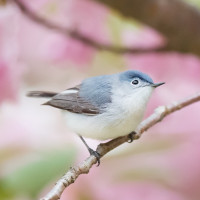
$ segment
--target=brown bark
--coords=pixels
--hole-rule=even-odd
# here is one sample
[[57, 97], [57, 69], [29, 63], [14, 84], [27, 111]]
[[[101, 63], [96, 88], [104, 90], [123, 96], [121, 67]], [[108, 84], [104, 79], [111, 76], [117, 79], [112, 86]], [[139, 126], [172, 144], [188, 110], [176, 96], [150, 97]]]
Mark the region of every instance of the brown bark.
[[183, 52], [192, 53], [200, 55], [200, 11], [193, 6], [183, 1], [179, 0], [95, 0], [104, 4], [109, 7], [116, 10], [126, 17], [136, 19], [140, 21], [149, 26], [154, 28], [166, 37], [168, 42], [167, 45], [166, 50], [178, 51]]

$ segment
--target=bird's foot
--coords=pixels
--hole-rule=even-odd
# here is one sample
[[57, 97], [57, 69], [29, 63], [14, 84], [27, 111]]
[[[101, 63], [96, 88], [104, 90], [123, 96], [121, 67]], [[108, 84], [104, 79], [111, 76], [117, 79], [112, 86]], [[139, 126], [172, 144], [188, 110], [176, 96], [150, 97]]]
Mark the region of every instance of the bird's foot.
[[97, 160], [97, 168], [100, 164], [100, 160], [101, 156], [98, 152], [93, 150], [94, 149], [89, 148], [88, 150], [90, 154], [91, 155], [95, 156]]
[[134, 132], [132, 132], [128, 135], [129, 141], [128, 139], [128, 143], [132, 143], [134, 139], [134, 135], [137, 133], [133, 131]]
[[80, 138], [88, 150], [90, 154], [91, 155], [95, 156], [97, 160], [97, 166], [101, 165], [100, 164], [100, 160], [101, 156], [97, 151], [95, 151], [88, 146], [88, 145], [82, 136], [79, 135]]

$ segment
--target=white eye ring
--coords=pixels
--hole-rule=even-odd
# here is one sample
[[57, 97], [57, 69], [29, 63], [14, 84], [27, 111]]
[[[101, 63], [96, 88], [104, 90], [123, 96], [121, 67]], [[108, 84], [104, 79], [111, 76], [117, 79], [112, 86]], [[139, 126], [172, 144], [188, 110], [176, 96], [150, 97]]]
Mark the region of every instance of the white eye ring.
[[136, 79], [132, 81], [132, 84], [135, 85], [139, 84], [139, 80]]

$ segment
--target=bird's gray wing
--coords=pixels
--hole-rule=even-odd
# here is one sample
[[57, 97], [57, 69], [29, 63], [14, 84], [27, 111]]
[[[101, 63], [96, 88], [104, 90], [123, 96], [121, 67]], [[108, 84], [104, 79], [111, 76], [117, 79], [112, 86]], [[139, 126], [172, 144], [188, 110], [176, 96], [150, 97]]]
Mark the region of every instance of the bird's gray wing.
[[61, 109], [66, 110], [70, 112], [87, 115], [96, 115], [100, 113], [100, 110], [95, 106], [89, 102], [89, 101], [82, 97], [80, 97], [79, 93], [80, 85], [77, 86], [69, 89], [68, 89], [52, 97], [52, 99], [45, 103], [44, 104], [44, 105], [48, 105]]

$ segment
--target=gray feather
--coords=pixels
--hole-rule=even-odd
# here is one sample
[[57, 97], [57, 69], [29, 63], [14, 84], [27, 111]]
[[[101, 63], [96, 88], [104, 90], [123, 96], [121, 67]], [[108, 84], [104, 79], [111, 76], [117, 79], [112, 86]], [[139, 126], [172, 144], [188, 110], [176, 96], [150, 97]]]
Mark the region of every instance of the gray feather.
[[123, 72], [119, 74], [119, 80], [123, 82], [124, 81], [128, 81], [129, 83], [132, 79], [137, 77], [144, 81], [149, 83], [153, 83], [153, 80], [148, 75], [136, 70], [130, 70]]
[[60, 93], [53, 97], [52, 99], [42, 105], [48, 105], [61, 109], [66, 110], [70, 112], [82, 114], [89, 115], [95, 115], [100, 113], [100, 111], [98, 107], [84, 99], [85, 98], [80, 97], [79, 92], [79, 87], [81, 86], [76, 86], [78, 87], [71, 88], [65, 91], [76, 90], [77, 90], [77, 93]]
[[80, 87], [79, 95], [86, 100], [94, 105], [99, 108], [103, 108], [109, 103], [111, 103], [111, 96], [112, 84], [111, 85], [112, 78], [115, 76], [109, 75], [103, 75], [105, 76], [90, 77], [92, 78], [85, 79], [82, 83]]

